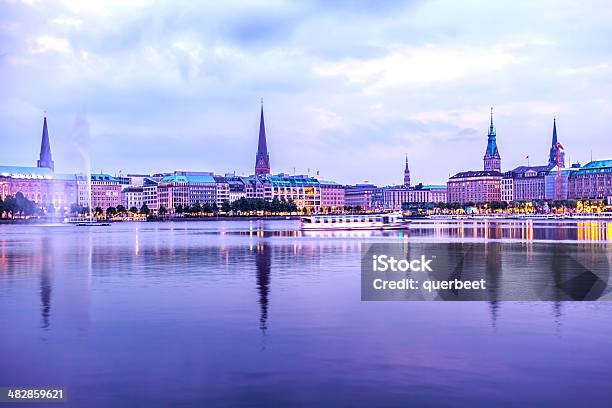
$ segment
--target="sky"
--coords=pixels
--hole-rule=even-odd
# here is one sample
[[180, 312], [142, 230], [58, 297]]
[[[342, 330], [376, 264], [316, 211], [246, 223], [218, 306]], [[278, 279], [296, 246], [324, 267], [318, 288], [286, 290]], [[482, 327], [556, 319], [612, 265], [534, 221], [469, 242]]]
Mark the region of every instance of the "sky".
[[612, 158], [612, 24], [612, 8], [608, 1], [347, 1], [232, 1], [217, 2], [122, 0], [88, 2], [82, 1], [0, 0], [0, 165], [35, 165], [38, 158], [43, 115], [47, 114], [56, 172], [76, 172], [88, 167], [111, 174], [170, 172], [175, 170], [253, 173], [257, 143], [260, 101], [263, 97], [271, 171], [314, 175], [343, 183], [370, 182], [383, 185], [402, 183], [405, 155], [409, 161], [413, 183], [443, 183], [455, 172], [481, 169], [492, 106], [503, 171], [525, 164], [546, 164], [555, 115], [559, 138], [571, 162]]

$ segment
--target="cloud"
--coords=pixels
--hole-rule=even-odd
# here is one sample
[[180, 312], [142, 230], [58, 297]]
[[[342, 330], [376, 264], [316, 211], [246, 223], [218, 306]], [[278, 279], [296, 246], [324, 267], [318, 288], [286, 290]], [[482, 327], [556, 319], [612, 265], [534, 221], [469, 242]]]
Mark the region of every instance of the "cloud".
[[71, 171], [69, 136], [76, 116], [85, 116], [90, 122], [93, 167], [129, 171], [156, 171], [184, 167], [202, 170], [251, 172], [256, 145], [260, 97], [264, 97], [272, 167], [277, 172], [320, 168], [328, 178], [349, 182], [368, 180], [382, 184], [401, 181], [404, 154], [408, 152], [416, 181], [443, 183], [450, 172], [481, 167], [490, 107], [494, 106], [503, 168], [513, 168], [527, 153], [544, 161], [548, 152], [552, 116], [558, 115], [559, 135], [573, 158], [588, 159], [591, 149], [605, 157], [612, 151], [607, 118], [612, 115], [611, 28], [612, 11], [604, 0], [582, 5], [562, 0], [553, 7], [545, 0], [509, 4], [496, 2], [413, 1], [367, 2], [358, 1], [308, 2], [227, 0], [220, 4], [185, 1], [104, 1], [94, 2], [51, 0], [31, 5], [15, 1], [2, 3], [0, 13], [0, 96], [6, 103], [0, 111], [0, 139], [12, 141], [0, 154], [0, 163], [19, 164], [35, 163], [39, 142], [42, 111], [47, 110], [57, 168], [63, 171]]

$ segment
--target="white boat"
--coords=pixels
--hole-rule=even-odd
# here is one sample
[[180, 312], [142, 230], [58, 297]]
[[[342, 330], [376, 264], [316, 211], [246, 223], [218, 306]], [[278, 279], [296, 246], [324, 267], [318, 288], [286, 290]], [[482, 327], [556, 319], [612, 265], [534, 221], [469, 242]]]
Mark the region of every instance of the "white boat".
[[407, 228], [409, 221], [403, 218], [402, 213], [385, 213], [383, 214], [338, 215], [317, 215], [302, 217], [300, 220], [300, 226], [302, 230], [352, 230], [403, 229]]

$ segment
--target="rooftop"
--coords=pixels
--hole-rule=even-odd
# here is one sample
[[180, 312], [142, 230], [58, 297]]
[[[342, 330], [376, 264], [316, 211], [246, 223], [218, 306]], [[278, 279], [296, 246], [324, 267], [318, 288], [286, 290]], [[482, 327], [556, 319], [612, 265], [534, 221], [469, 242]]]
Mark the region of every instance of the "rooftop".
[[496, 171], [482, 170], [478, 170], [480, 171], [467, 171], [458, 173], [449, 178], [452, 179], [467, 178], [486, 177], [501, 177], [502, 175], [500, 172]]

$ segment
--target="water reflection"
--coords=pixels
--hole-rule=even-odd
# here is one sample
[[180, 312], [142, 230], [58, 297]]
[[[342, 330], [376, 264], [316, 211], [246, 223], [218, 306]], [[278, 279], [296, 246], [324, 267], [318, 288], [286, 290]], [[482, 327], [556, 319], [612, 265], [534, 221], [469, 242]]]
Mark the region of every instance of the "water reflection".
[[41, 315], [42, 317], [42, 323], [41, 328], [46, 330], [50, 327], [51, 295], [52, 289], [50, 273], [50, 267], [53, 262], [53, 251], [51, 246], [49, 237], [42, 237], [41, 257], [40, 282]]
[[271, 261], [272, 257], [271, 253], [271, 249], [268, 244], [261, 243], [255, 247], [255, 258], [257, 289], [259, 296], [258, 300], [260, 307], [260, 328], [264, 335], [267, 328], [269, 294], [270, 288], [270, 283]]

